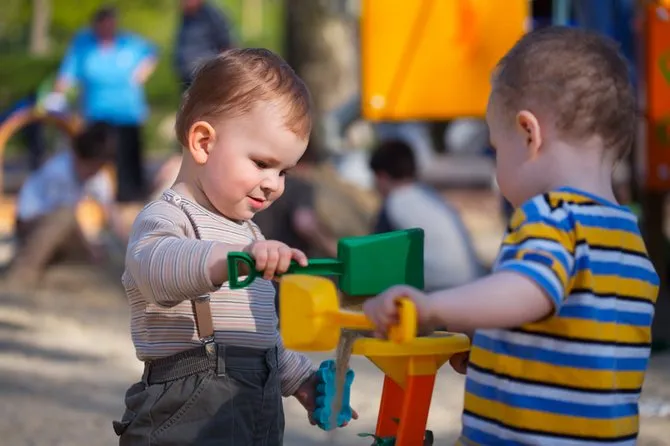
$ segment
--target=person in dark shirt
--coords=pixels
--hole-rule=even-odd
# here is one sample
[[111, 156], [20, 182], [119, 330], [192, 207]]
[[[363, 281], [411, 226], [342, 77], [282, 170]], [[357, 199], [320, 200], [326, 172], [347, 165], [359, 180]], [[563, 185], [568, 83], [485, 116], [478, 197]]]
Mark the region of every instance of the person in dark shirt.
[[388, 140], [380, 143], [373, 152], [370, 159], [370, 167], [375, 176], [375, 186], [382, 198], [382, 204], [374, 231], [380, 233], [412, 228], [423, 228], [425, 236], [424, 259], [425, 289], [430, 290], [449, 288], [474, 280], [484, 274], [484, 269], [478, 258], [470, 235], [456, 208], [449, 203], [435, 190], [419, 181], [414, 153], [411, 147], [402, 140]]
[[[181, 93], [185, 92], [191, 84], [194, 73], [201, 61], [214, 56], [233, 47], [233, 41], [229, 21], [223, 12], [216, 7], [204, 0], [181, 0], [181, 21], [177, 33], [174, 54], [174, 68], [180, 82]], [[182, 154], [182, 148], [180, 144], [176, 144], [174, 154], [167, 159], [159, 169], [154, 182], [153, 195], [162, 193], [161, 188], [166, 184], [171, 184], [181, 164]]]
[[217, 8], [204, 0], [181, 0], [182, 17], [177, 36], [174, 57], [175, 68], [181, 82], [182, 92], [190, 85], [194, 71], [202, 60], [213, 56], [232, 47], [233, 45], [229, 22], [226, 16]]

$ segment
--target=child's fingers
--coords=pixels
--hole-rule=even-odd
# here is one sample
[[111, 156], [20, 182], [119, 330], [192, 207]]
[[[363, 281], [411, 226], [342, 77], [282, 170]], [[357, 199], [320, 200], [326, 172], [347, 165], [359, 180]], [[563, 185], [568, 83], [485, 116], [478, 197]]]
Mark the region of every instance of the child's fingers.
[[278, 264], [279, 260], [279, 250], [276, 248], [269, 248], [267, 255], [267, 263], [263, 271], [264, 271], [263, 277], [267, 280], [271, 280], [274, 276], [277, 269]]
[[359, 416], [356, 410], [352, 409], [352, 419], [356, 420], [360, 417]]
[[385, 309], [383, 299], [378, 297], [370, 299], [364, 303], [363, 308], [365, 314], [375, 328], [375, 336], [381, 338], [385, 338], [393, 318], [393, 314], [389, 314]]
[[308, 259], [305, 253], [302, 251], [298, 249], [291, 249], [292, 253], [292, 254], [291, 258], [296, 261], [299, 265], [303, 266], [307, 266], [308, 264]]
[[257, 271], [264, 271], [266, 268], [268, 259], [268, 255], [267, 248], [258, 247], [258, 248], [252, 250], [251, 254], [255, 262], [255, 266]]
[[385, 335], [390, 327], [397, 318], [397, 310], [393, 304], [389, 306], [386, 302], [387, 299], [382, 296], [377, 297], [367, 301], [364, 305], [364, 311], [366, 315], [377, 329], [377, 330]]
[[283, 274], [289, 269], [292, 258], [292, 251], [288, 246], [283, 246], [279, 248], [279, 256], [276, 271], [277, 274]]

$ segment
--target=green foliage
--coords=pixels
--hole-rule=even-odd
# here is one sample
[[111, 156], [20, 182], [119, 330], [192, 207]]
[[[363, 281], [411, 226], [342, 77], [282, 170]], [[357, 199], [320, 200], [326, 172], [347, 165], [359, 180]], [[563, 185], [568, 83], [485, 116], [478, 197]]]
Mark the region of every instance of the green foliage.
[[[27, 53], [32, 7], [32, 0], [2, 0], [2, 12], [0, 16], [0, 113], [15, 102], [34, 92], [45, 79], [56, 72], [61, 58], [74, 34], [88, 25], [93, 12], [102, 5], [114, 5], [119, 9], [120, 28], [139, 34], [159, 46], [160, 56], [157, 69], [147, 83], [146, 92], [152, 111], [147, 127], [155, 126], [163, 118], [176, 110], [179, 100], [180, 89], [172, 65], [173, 47], [179, 21], [178, 0], [51, 0], [51, 54], [47, 57], [34, 57]], [[282, 24], [283, 0], [262, 0], [263, 13], [261, 25], [254, 34], [245, 29], [245, 13], [253, 13], [244, 0], [209, 0], [221, 9], [230, 17], [235, 41], [242, 46], [263, 46], [281, 52], [283, 35]], [[167, 142], [159, 140], [154, 129], [148, 129], [147, 139], [150, 145], [166, 146]]]
[[24, 54], [0, 54], [0, 114], [4, 108], [34, 92], [39, 84], [43, 81], [57, 69], [59, 62], [59, 57], [55, 57], [37, 58], [29, 57]]
[[[103, 5], [115, 5], [118, 9], [122, 28], [141, 34], [165, 49], [172, 46], [177, 25], [179, 20], [178, 0], [51, 0], [51, 20], [50, 35], [55, 52], [61, 51], [76, 32], [83, 27], [87, 26], [94, 11]], [[281, 49], [283, 0], [260, 0], [263, 11], [262, 25], [257, 35], [249, 35], [243, 32], [244, 14], [250, 12], [248, 4], [245, 11], [245, 0], [209, 0], [222, 9], [231, 19], [236, 40], [246, 46], [264, 46], [277, 51]], [[19, 52], [26, 50], [32, 10], [32, 0], [3, 0], [2, 13], [0, 17], [0, 48], [4, 52], [13, 50]]]

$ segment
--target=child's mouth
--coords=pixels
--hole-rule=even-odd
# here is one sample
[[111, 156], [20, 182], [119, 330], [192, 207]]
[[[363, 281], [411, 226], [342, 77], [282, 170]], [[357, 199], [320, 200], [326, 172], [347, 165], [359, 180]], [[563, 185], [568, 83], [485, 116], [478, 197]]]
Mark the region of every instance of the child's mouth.
[[253, 209], [259, 209], [263, 208], [264, 205], [266, 200], [262, 199], [258, 199], [253, 197], [248, 197], [250, 204]]

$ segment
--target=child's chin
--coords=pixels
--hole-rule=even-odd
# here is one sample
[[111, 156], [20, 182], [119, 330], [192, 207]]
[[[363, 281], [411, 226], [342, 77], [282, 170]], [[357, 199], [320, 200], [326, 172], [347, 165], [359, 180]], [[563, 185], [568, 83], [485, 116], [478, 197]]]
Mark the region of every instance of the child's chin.
[[236, 219], [239, 220], [249, 220], [253, 218], [260, 210], [259, 209], [255, 209], [249, 208], [249, 209], [239, 212]]
[[220, 214], [226, 218], [230, 220], [237, 221], [242, 221], [249, 220], [253, 218], [255, 214], [251, 209], [231, 209], [226, 212], [219, 210]]

